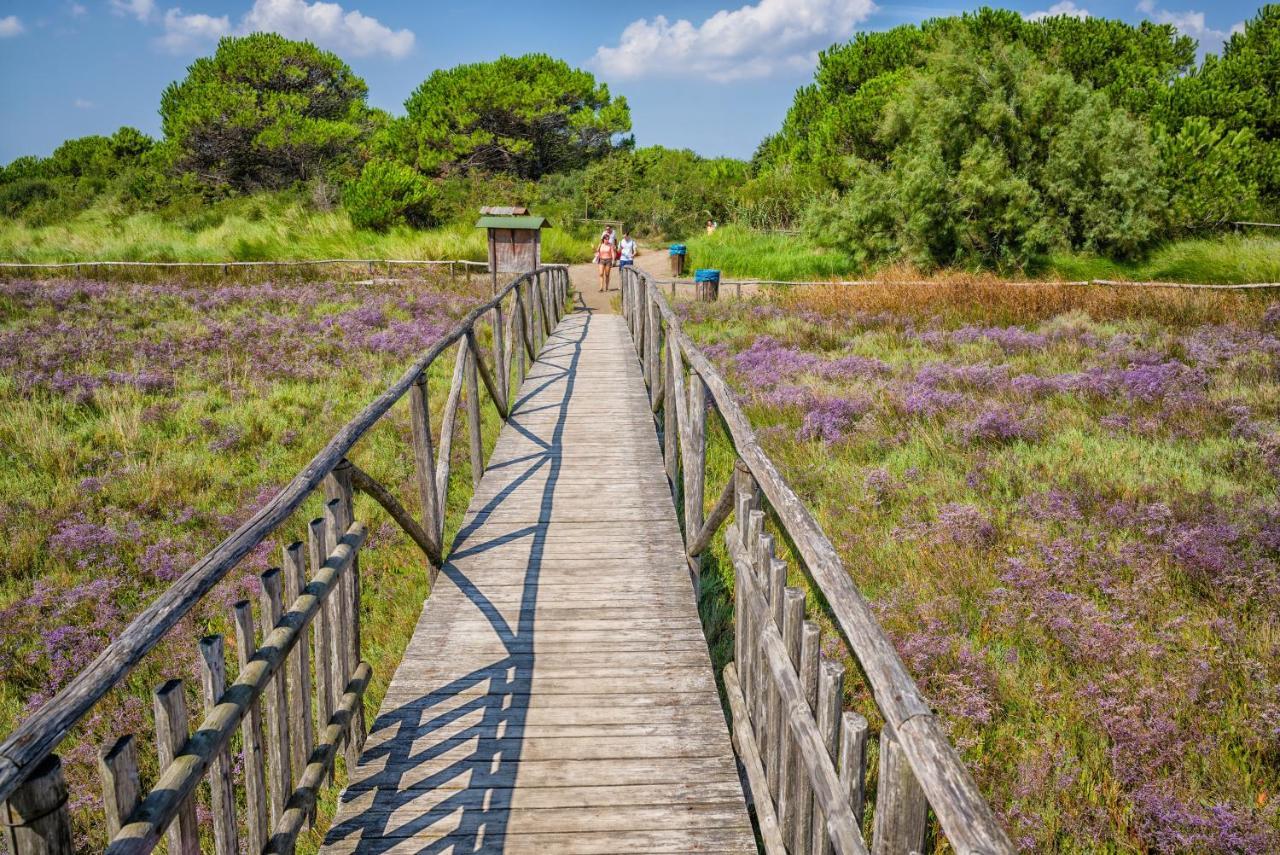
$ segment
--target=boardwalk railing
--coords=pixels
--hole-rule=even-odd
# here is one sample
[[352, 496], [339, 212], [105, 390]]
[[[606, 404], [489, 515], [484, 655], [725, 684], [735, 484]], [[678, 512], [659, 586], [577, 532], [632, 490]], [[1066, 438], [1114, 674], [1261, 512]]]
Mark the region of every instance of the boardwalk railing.
[[[634, 268], [622, 269], [623, 310], [641, 360], [653, 410], [663, 428], [665, 466], [677, 507], [683, 502], [687, 557], [696, 583], [701, 555], [732, 513], [736, 517], [723, 536], [736, 573], [734, 661], [725, 667], [724, 681], [732, 712], [734, 743], [747, 774], [767, 853], [906, 853], [924, 850], [930, 807], [953, 848], [960, 853], [1012, 853], [1012, 846], [929, 706], [843, 566], [833, 545], [763, 451], [733, 391], [684, 331], [655, 279]], [[842, 712], [844, 666], [822, 655], [819, 624], [805, 619], [805, 592], [787, 585], [788, 565], [776, 556], [773, 537], [763, 530], [767, 511], [786, 536], [860, 666], [885, 723], [878, 739], [879, 769], [870, 850], [862, 836], [869, 723], [860, 714]], [[704, 518], [707, 404], [719, 412], [736, 453], [735, 471]]]
[[[567, 268], [551, 265], [520, 276], [466, 316], [348, 424], [262, 509], [183, 574], [57, 695], [16, 728], [0, 745], [0, 818], [12, 855], [62, 854], [73, 851], [68, 796], [56, 750], [71, 730], [236, 564], [288, 519], [319, 486], [327, 497], [323, 517], [310, 521], [308, 542], [283, 547], [282, 568], [265, 572], [257, 616], [247, 600], [232, 607], [239, 667], [236, 679], [227, 686], [223, 637], [210, 635], [198, 642], [204, 712], [192, 733], [183, 683], [173, 679], [156, 688], [153, 696], [159, 776], [148, 792], [140, 788], [136, 734], [122, 734], [99, 751], [99, 766], [111, 855], [150, 852], [165, 834], [170, 855], [197, 855], [201, 836], [193, 796], [204, 777], [210, 779], [212, 838], [216, 855], [237, 855], [241, 851], [288, 853], [314, 813], [318, 792], [332, 777], [336, 753], [344, 747], [349, 769], [357, 761], [365, 736], [363, 696], [372, 675], [369, 664], [361, 660], [359, 554], [367, 530], [353, 515], [353, 492], [361, 490], [383, 506], [425, 552], [434, 577], [442, 562], [445, 506], [454, 433], [464, 383], [472, 472], [477, 481], [483, 468], [478, 374], [501, 417], [507, 418], [512, 394], [564, 311], [568, 290]], [[351, 449], [407, 392], [411, 411], [413, 452], [423, 515], [418, 522], [387, 489], [346, 458]], [[432, 437], [426, 372], [455, 343], [458, 347], [436, 453]], [[231, 740], [238, 729], [242, 736], [246, 822], [240, 827], [232, 784]], [[485, 355], [478, 340], [483, 320], [492, 335], [492, 354]]]

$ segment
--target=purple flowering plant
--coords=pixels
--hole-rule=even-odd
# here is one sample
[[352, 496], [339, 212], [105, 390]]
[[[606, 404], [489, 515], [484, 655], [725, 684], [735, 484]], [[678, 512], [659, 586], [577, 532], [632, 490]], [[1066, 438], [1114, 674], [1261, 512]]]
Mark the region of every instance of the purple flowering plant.
[[[715, 344], [715, 361], [742, 397], [770, 455], [814, 512], [1020, 850], [1227, 853], [1280, 852], [1280, 650], [1275, 641], [1280, 589], [1280, 403], [1273, 388], [1280, 371], [1280, 307], [1251, 297], [1196, 295], [1190, 312], [1166, 311], [1147, 294], [1109, 294], [1101, 301], [1028, 300], [1025, 291], [984, 291], [981, 303], [958, 291], [922, 306], [920, 296], [885, 288], [874, 300], [849, 292], [777, 293], [746, 303], [701, 304], [685, 318], [689, 334]], [[865, 684], [851, 678], [845, 701], [875, 723], [878, 714]]]

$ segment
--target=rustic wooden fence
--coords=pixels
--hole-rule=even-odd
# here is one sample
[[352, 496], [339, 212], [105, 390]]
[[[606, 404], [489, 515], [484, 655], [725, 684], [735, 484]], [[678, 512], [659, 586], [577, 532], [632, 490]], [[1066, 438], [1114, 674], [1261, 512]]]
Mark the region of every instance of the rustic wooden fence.
[[[735, 518], [723, 535], [735, 572], [735, 643], [733, 660], [723, 672], [732, 715], [734, 743], [747, 774], [761, 835], [768, 853], [874, 853], [886, 855], [924, 851], [930, 808], [954, 850], [964, 853], [1011, 853], [1013, 848], [954, 748], [822, 530], [765, 454], [733, 391], [693, 341], [684, 333], [657, 280], [634, 268], [622, 269], [623, 311], [641, 360], [656, 419], [662, 428], [665, 465], [677, 506], [683, 505], [687, 558], [696, 581], [702, 555], [732, 513]], [[842, 710], [845, 667], [821, 654], [819, 624], [805, 619], [805, 591], [787, 585], [788, 565], [776, 556], [774, 538], [763, 529], [767, 515], [785, 535], [865, 676], [885, 724], [877, 738], [879, 765], [870, 848], [862, 837], [869, 724], [863, 716]], [[734, 473], [705, 517], [707, 405], [718, 412], [736, 453]]]
[[[138, 734], [123, 734], [99, 750], [99, 766], [111, 855], [150, 853], [164, 835], [170, 855], [197, 855], [204, 833], [218, 854], [288, 853], [314, 813], [318, 794], [332, 778], [338, 750], [354, 765], [365, 737], [363, 698], [371, 677], [370, 665], [361, 660], [359, 554], [367, 529], [353, 516], [353, 492], [362, 490], [381, 505], [425, 552], [433, 578], [442, 561], [445, 508], [455, 427], [464, 389], [473, 478], [483, 471], [479, 377], [502, 419], [508, 416], [512, 394], [564, 311], [569, 285], [567, 268], [549, 265], [515, 279], [477, 307], [344, 427], [269, 503], [181, 576], [58, 694], [15, 729], [0, 746], [0, 821], [12, 855], [62, 855], [73, 851], [67, 789], [56, 750], [71, 730], [237, 563], [289, 518], [318, 487], [327, 498], [323, 517], [310, 522], [307, 543], [295, 542], [283, 548], [282, 567], [264, 573], [258, 614], [247, 600], [233, 606], [239, 673], [228, 686], [223, 637], [209, 636], [198, 642], [204, 710], [193, 733], [182, 681], [172, 680], [154, 689], [155, 741], [160, 768], [158, 780], [144, 793], [138, 777]], [[422, 519], [416, 521], [393, 494], [347, 458], [353, 446], [407, 394], [412, 424], [412, 441]], [[427, 371], [455, 343], [456, 356], [436, 451], [427, 394]], [[241, 732], [245, 791], [245, 821], [238, 820], [231, 773], [232, 735]], [[198, 825], [194, 799], [197, 786], [207, 777], [211, 788], [211, 836]], [[483, 321], [493, 338], [488, 364], [480, 342]]]
[[326, 267], [342, 267], [353, 268], [370, 277], [376, 277], [379, 272], [385, 272], [386, 278], [392, 278], [398, 268], [416, 268], [427, 267], [447, 269], [451, 278], [455, 278], [460, 270], [469, 277], [475, 272], [488, 272], [488, 262], [463, 260], [363, 259], [339, 259], [205, 262], [97, 260], [65, 262], [0, 262], [0, 272], [71, 272], [78, 276], [88, 272], [98, 272], [114, 270], [170, 270], [219, 271], [225, 276], [234, 271], [265, 271], [283, 269], [308, 269]]

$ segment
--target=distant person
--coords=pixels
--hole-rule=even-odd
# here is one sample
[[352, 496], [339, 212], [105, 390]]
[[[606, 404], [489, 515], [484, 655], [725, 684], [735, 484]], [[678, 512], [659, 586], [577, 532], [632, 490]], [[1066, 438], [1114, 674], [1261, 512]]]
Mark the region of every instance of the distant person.
[[717, 227], [717, 223], [712, 219], [708, 219], [706, 222], [706, 234], [710, 235], [715, 231]]
[[609, 290], [609, 286], [612, 268], [618, 257], [618, 245], [611, 226], [601, 236], [596, 248], [594, 260], [598, 267], [600, 282], [599, 292], [605, 292]]
[[619, 261], [618, 265], [620, 268], [633, 266], [635, 257], [638, 251], [636, 241], [630, 236], [629, 232], [624, 232], [622, 239], [619, 245]]

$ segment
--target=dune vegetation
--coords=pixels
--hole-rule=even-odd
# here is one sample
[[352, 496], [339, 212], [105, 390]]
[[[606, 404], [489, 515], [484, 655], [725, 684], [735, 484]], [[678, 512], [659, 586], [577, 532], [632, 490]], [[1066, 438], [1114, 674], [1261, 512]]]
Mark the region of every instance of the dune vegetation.
[[[48, 700], [173, 580], [271, 498], [343, 424], [488, 293], [488, 282], [452, 284], [445, 279], [354, 286], [325, 281], [208, 286], [177, 281], [141, 284], [71, 280], [0, 281], [0, 445], [5, 463], [0, 480], [0, 534], [7, 545], [0, 560], [0, 733]], [[199, 709], [196, 639], [213, 631], [232, 637], [229, 609], [236, 600], [258, 597], [258, 574], [280, 563], [281, 546], [306, 537], [306, 521], [320, 514], [319, 498], [312, 498], [291, 520], [240, 563], [80, 725], [62, 748], [80, 847], [102, 848], [104, 831], [96, 766], [97, 746], [120, 733], [150, 733], [149, 692], [168, 677], [186, 680], [189, 709]], [[376, 505], [358, 496], [357, 515], [371, 530], [361, 558], [366, 615], [363, 651], [376, 676], [366, 702], [372, 715], [403, 650], [428, 590], [425, 558]], [[357, 445], [353, 460], [411, 501], [413, 462], [404, 452], [410, 431], [408, 411], [400, 406]], [[464, 442], [448, 502], [450, 538], [471, 493]], [[432, 394], [446, 394], [452, 360], [438, 360], [431, 372]], [[143, 775], [155, 774], [156, 760], [148, 739], [141, 739]], [[485, 443], [497, 436], [498, 416], [485, 406]]]
[[[1237, 293], [1012, 285], [993, 278], [955, 277], [924, 285], [779, 289], [753, 302], [680, 303], [686, 327], [738, 387], [768, 451], [827, 532], [1021, 851], [1231, 853], [1273, 851], [1280, 845], [1276, 758], [1280, 749], [1280, 672], [1275, 645], [1280, 588], [1280, 447], [1276, 440], [1280, 417], [1280, 305]], [[703, 610], [713, 640], [723, 636], [732, 572], [721, 562]], [[847, 689], [846, 704], [876, 721], [875, 706], [864, 686]]]

